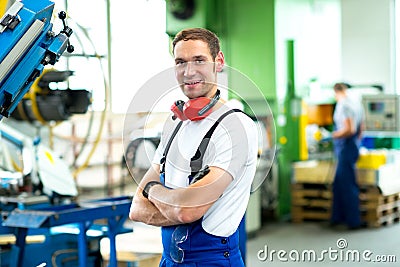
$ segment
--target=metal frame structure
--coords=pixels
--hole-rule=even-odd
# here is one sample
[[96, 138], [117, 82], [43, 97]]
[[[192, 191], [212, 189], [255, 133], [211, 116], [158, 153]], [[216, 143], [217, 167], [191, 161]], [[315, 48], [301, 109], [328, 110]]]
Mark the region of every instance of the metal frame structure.
[[[88, 252], [87, 245], [87, 231], [94, 226], [96, 220], [107, 219], [107, 224], [105, 229], [110, 242], [110, 256], [109, 267], [117, 267], [116, 248], [115, 238], [117, 234], [128, 231], [123, 226], [128, 216], [132, 198], [124, 196], [122, 197], [107, 198], [83, 202], [79, 204], [76, 203], [56, 206], [52, 205], [42, 207], [25, 209], [16, 208], [8, 212], [3, 210], [2, 218], [5, 218], [2, 224], [3, 228], [3, 232], [13, 233], [16, 237], [16, 245], [18, 248], [17, 266], [20, 267], [24, 266], [24, 258], [26, 243], [26, 239], [28, 232], [46, 228], [47, 229], [58, 226], [65, 225], [72, 225], [80, 231], [77, 236], [79, 263], [79, 267], [84, 267], [88, 266], [87, 257]], [[20, 203], [17, 204], [21, 207]]]

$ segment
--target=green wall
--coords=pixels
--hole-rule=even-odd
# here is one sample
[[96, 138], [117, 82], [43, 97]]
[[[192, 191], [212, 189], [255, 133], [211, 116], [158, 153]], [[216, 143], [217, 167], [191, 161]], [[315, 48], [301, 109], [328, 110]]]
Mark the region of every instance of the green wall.
[[[275, 100], [276, 96], [275, 83], [275, 66], [274, 23], [274, 0], [253, 0], [249, 1], [237, 0], [227, 0], [225, 12], [226, 20], [225, 38], [226, 46], [226, 59], [228, 65], [239, 70], [249, 77], [260, 89], [267, 99]], [[244, 94], [247, 100], [252, 100], [252, 95]]]

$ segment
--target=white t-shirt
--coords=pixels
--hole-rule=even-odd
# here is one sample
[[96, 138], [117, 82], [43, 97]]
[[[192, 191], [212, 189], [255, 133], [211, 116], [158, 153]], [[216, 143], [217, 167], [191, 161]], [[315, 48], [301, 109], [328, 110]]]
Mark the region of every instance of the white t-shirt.
[[356, 125], [357, 129], [359, 127], [362, 122], [364, 118], [364, 114], [362, 106], [360, 102], [353, 100], [348, 97], [347, 97], [339, 101], [338, 101], [335, 109], [334, 116], [334, 121], [336, 125], [337, 129], [342, 129], [344, 126], [344, 121], [348, 118], [352, 119]]
[[[223, 119], [217, 127], [212, 135], [203, 159], [203, 165], [216, 166], [230, 173], [234, 179], [226, 189], [223, 194], [210, 208], [203, 217], [202, 226], [205, 231], [216, 236], [228, 236], [234, 233], [239, 225], [247, 207], [252, 183], [255, 174], [257, 161], [258, 139], [256, 124], [246, 115], [240, 112], [234, 112]], [[229, 107], [223, 106], [201, 121], [184, 121], [170, 146], [165, 166], [165, 176], [166, 186], [171, 188], [184, 187], [188, 186], [190, 171], [190, 160], [197, 150], [204, 136], [219, 117], [227, 111]], [[159, 164], [169, 139], [178, 122], [170, 120], [166, 125], [154, 158], [153, 162]]]

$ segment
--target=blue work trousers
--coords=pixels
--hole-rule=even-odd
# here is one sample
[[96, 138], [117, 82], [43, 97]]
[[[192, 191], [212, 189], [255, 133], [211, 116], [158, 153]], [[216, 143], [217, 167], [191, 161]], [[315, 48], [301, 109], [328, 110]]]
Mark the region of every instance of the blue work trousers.
[[359, 149], [357, 143], [357, 139], [356, 135], [352, 137], [343, 139], [335, 140], [335, 152], [337, 159], [337, 166], [333, 186], [333, 198], [331, 222], [336, 224], [339, 223], [343, 223], [350, 227], [358, 227], [361, 223], [361, 217], [359, 195], [359, 187], [357, 183], [356, 176], [355, 164], [359, 156]]

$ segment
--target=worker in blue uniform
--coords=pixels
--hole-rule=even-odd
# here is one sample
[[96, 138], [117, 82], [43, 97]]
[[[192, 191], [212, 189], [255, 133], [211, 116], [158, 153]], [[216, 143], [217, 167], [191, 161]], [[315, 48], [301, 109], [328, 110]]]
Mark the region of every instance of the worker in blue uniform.
[[332, 133], [335, 154], [337, 159], [337, 165], [333, 185], [333, 197], [331, 225], [341, 224], [345, 224], [351, 229], [359, 228], [364, 225], [361, 218], [359, 195], [359, 187], [357, 183], [355, 165], [359, 155], [359, 147], [360, 139], [362, 134], [364, 117], [361, 103], [354, 98], [350, 98], [347, 93], [348, 86], [343, 83], [338, 83], [334, 85], [335, 97], [337, 101], [333, 117], [335, 129]]
[[225, 61], [218, 37], [212, 32], [202, 28], [184, 29], [178, 33], [172, 43], [175, 62], [175, 76], [182, 91], [189, 100], [176, 102], [172, 104], [173, 118], [167, 121], [151, 167], [140, 182], [134, 197], [129, 215], [132, 220], [162, 227], [163, 252], [160, 266], [224, 266], [239, 267], [244, 265], [239, 248], [239, 226], [245, 214], [256, 169], [258, 144], [258, 135], [255, 123], [245, 113], [229, 108], [221, 98], [216, 74], [222, 71]]

